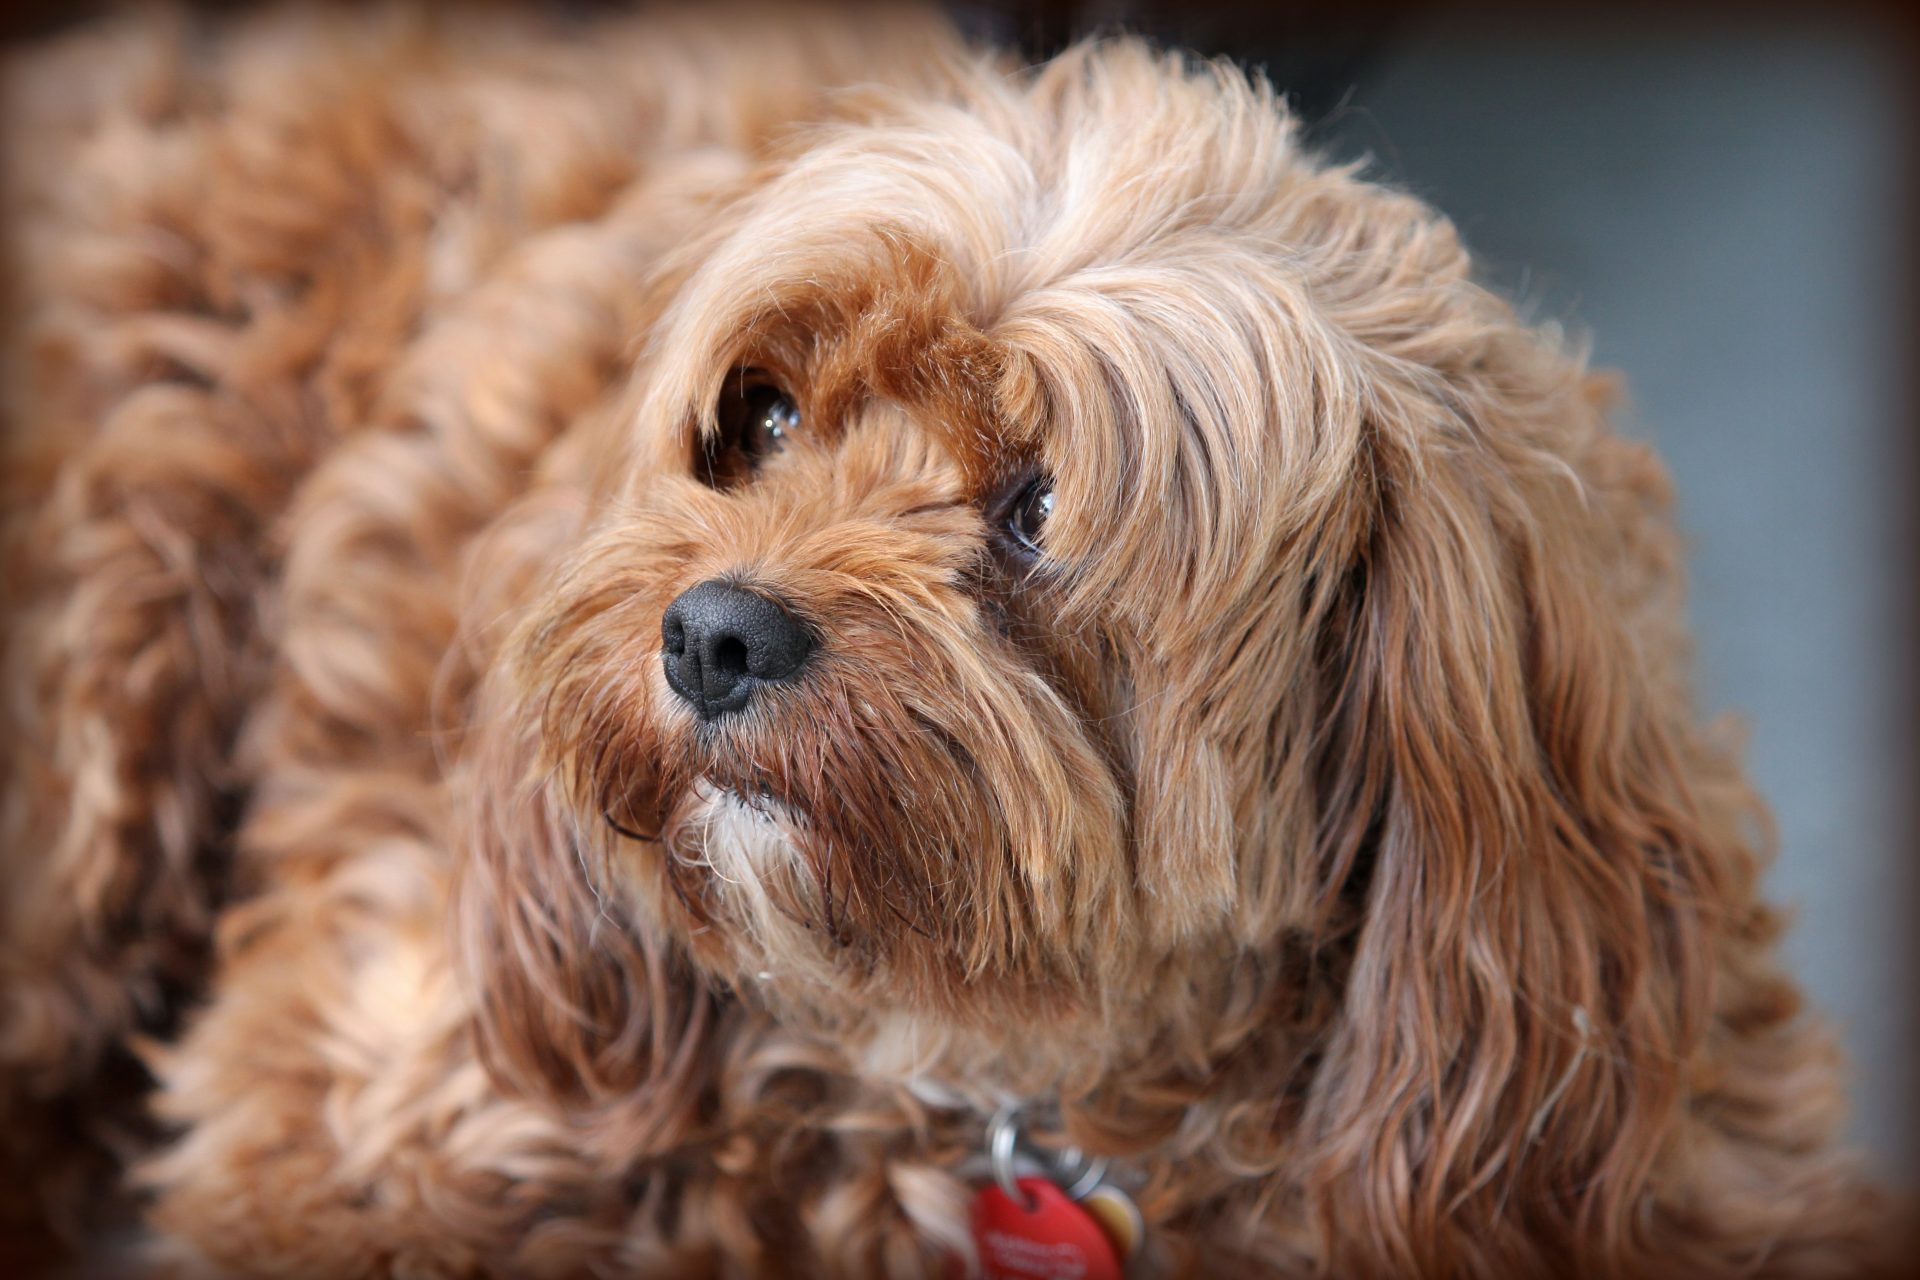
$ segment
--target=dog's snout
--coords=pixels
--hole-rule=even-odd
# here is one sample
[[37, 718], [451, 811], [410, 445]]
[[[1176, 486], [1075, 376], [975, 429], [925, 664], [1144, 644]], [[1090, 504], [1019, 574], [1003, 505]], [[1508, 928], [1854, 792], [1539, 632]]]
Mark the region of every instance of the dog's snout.
[[668, 606], [662, 622], [663, 660], [668, 685], [704, 719], [712, 719], [745, 706], [757, 685], [796, 677], [815, 647], [812, 634], [787, 609], [773, 599], [719, 579], [711, 579], [686, 590]]

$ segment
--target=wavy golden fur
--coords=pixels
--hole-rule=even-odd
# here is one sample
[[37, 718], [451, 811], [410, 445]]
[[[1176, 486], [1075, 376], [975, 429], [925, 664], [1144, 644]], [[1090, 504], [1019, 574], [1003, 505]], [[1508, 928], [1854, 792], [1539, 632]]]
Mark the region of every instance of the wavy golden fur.
[[[1666, 477], [1650, 452], [1607, 428], [1608, 384], [1474, 280], [1453, 228], [1423, 204], [1314, 157], [1266, 84], [1117, 39], [1020, 70], [914, 13], [656, 14], [584, 24], [382, 9], [272, 12], [227, 26], [147, 12], [12, 55], [7, 71], [6, 712], [0, 1106], [16, 1173], [70, 1221], [87, 1179], [130, 1154], [148, 1260], [188, 1275], [925, 1274], [966, 1243], [964, 1161], [998, 1102], [1033, 1103], [1047, 1139], [1109, 1156], [1148, 1220], [1147, 1273], [1379, 1276], [1855, 1274], [1885, 1211], [1832, 1138], [1841, 1102], [1836, 1053], [1770, 955], [1778, 923], [1756, 894], [1766, 820], [1728, 745], [1692, 711]], [[659, 662], [666, 604], [716, 575], [782, 600], [819, 639], [806, 676], [704, 726], [670, 693]], [[787, 390], [802, 425], [747, 483], [707, 484], [716, 406], [747, 368]], [[1030, 562], [997, 539], [994, 504], [1029, 474], [1052, 476], [1056, 506]], [[154, 1075], [159, 1144], [144, 1141], [129, 1045]]]

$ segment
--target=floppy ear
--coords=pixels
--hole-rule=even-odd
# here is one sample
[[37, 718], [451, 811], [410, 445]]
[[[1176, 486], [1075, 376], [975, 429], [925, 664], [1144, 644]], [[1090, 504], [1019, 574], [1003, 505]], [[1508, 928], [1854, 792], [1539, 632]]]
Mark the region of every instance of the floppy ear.
[[472, 1005], [478, 1049], [492, 1076], [508, 1090], [594, 1113], [594, 1134], [630, 1153], [649, 1143], [668, 1140], [691, 1116], [699, 1092], [694, 1080], [714, 1019], [714, 997], [656, 925], [636, 917], [623, 893], [606, 882], [602, 831], [582, 832], [542, 757], [540, 708], [510, 653], [488, 664], [455, 777], [457, 873], [454, 910], [458, 959]]
[[1600, 1241], [1627, 1257], [1636, 1206], [1708, 1016], [1713, 912], [1750, 891], [1755, 862], [1738, 829], [1746, 798], [1730, 765], [1695, 737], [1681, 680], [1663, 474], [1647, 453], [1610, 435], [1578, 374], [1570, 368], [1511, 418], [1427, 428], [1385, 422], [1370, 431], [1373, 524], [1328, 624], [1321, 858], [1361, 901], [1345, 1008], [1311, 1105], [1320, 1209], [1353, 1256], [1335, 1260], [1335, 1274], [1551, 1274], [1554, 1241]]

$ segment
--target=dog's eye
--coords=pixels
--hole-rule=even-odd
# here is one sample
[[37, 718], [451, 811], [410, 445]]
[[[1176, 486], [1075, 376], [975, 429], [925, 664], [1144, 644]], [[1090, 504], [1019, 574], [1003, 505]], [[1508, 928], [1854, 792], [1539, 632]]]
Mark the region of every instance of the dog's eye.
[[759, 372], [747, 370], [730, 377], [715, 408], [716, 432], [703, 442], [700, 463], [702, 478], [712, 487], [725, 488], [746, 480], [766, 457], [779, 450], [801, 421], [795, 400]]
[[1050, 477], [1042, 475], [1031, 480], [1015, 496], [1004, 518], [1004, 527], [1015, 543], [1028, 553], [1038, 554], [1040, 549], [1037, 541], [1040, 530], [1052, 512], [1054, 504], [1053, 483]]

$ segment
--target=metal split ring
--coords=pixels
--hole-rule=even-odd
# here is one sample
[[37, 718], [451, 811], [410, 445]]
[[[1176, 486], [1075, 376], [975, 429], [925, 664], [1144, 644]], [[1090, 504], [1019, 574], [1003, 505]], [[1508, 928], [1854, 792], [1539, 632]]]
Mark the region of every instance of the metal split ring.
[[988, 1156], [994, 1181], [1009, 1198], [1029, 1209], [1033, 1206], [1016, 1181], [1016, 1158], [1023, 1148], [1028, 1156], [1042, 1165], [1046, 1176], [1062, 1188], [1070, 1199], [1080, 1201], [1102, 1183], [1108, 1167], [1106, 1158], [1088, 1158], [1075, 1146], [1055, 1154], [1022, 1142], [1018, 1119], [1020, 1109], [1017, 1104], [1006, 1104], [997, 1111], [988, 1123]]

